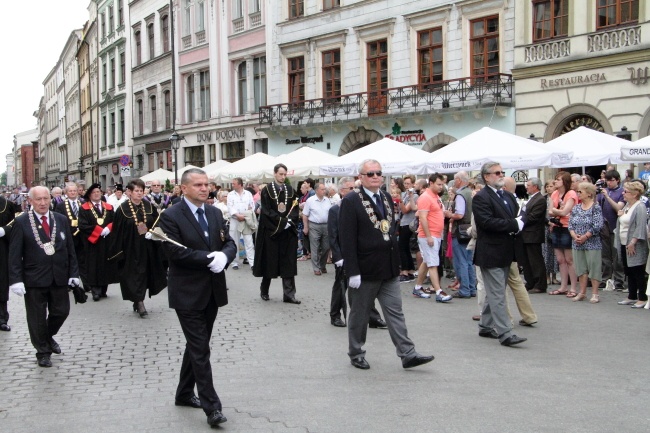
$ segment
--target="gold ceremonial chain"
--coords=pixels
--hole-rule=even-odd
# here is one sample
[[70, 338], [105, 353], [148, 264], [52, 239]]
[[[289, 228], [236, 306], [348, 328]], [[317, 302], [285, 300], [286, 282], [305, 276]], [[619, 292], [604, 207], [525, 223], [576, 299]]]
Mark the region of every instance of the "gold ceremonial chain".
[[138, 210], [142, 211], [143, 217], [143, 221], [146, 220], [143, 203], [141, 202], [139, 206], [138, 204], [138, 209], [136, 210], [133, 205], [132, 201], [129, 199], [128, 201], [131, 212], [135, 221], [135, 225], [137, 226], [138, 225], [137, 210]]
[[94, 203], [90, 202], [90, 208], [93, 215], [97, 221], [98, 225], [102, 226], [104, 222], [104, 218], [99, 217], [97, 213], [96, 212], [95, 206], [97, 206]]
[[[271, 190], [273, 191], [273, 195], [276, 202], [276, 204], [279, 208], [280, 203], [278, 197], [278, 193], [276, 190], [275, 186], [275, 182], [271, 182]], [[285, 187], [285, 193], [284, 206], [284, 210], [286, 210], [286, 207], [288, 203], [288, 192], [286, 189], [286, 185]], [[280, 192], [284, 191], [281, 188]]]
[[[75, 219], [74, 218], [71, 212], [70, 206], [69, 199], [66, 199], [65, 202], [66, 211], [72, 227], [77, 227], [78, 225], [78, 221]], [[78, 212], [79, 210], [79, 206], [77, 206]]]
[[390, 239], [389, 235], [389, 231], [392, 221], [392, 214], [389, 210], [389, 206], [383, 194], [379, 193], [380, 197], [382, 197], [383, 204], [384, 204], [387, 217], [385, 220], [379, 220], [369, 200], [365, 200], [363, 195], [360, 189], [355, 188], [354, 190], [359, 196], [372, 224], [373, 224], [374, 228], [381, 231], [384, 239], [386, 242]]

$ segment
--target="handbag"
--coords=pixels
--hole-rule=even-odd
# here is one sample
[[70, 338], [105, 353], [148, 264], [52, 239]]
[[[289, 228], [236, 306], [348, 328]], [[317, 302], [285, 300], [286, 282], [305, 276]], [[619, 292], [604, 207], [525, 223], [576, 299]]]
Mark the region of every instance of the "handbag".
[[75, 300], [75, 304], [79, 303], [82, 304], [86, 302], [88, 297], [84, 290], [81, 286], [78, 285], [72, 286], [70, 284], [69, 288], [72, 292]]
[[469, 232], [471, 228], [471, 224], [457, 224], [456, 227], [457, 240], [462, 243], [466, 243], [470, 241], [471, 239], [471, 235]]

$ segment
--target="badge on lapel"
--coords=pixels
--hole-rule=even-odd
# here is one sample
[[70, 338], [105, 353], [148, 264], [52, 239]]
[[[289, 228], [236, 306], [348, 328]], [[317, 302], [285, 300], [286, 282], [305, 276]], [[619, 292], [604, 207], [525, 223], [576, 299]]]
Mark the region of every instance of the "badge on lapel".
[[222, 242], [225, 242], [225, 234], [223, 229], [221, 230], [220, 231], [220, 238]]

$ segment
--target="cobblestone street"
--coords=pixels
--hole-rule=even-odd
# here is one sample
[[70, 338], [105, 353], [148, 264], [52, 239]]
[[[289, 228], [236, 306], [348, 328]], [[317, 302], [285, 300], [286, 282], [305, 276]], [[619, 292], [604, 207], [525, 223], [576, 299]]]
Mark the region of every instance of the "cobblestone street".
[[[212, 340], [212, 361], [215, 384], [229, 421], [219, 429], [234, 432], [580, 432], [643, 431], [650, 420], [647, 404], [650, 399], [645, 378], [648, 352], [650, 312], [616, 305], [626, 294], [604, 291], [599, 305], [572, 301], [561, 296], [531, 295], [540, 321], [535, 328], [514, 327], [517, 334], [530, 340], [516, 348], [501, 347], [497, 341], [477, 337], [477, 325], [470, 317], [477, 312], [476, 300], [455, 299], [450, 305], [411, 297], [411, 284], [401, 284], [409, 334], [421, 354], [435, 354], [435, 362], [409, 371], [403, 369], [386, 330], [369, 329], [366, 348], [370, 371], [352, 368], [347, 357], [347, 330], [330, 326], [328, 314], [333, 271], [319, 277], [312, 276], [309, 263], [299, 262], [297, 306], [282, 303], [280, 281], [273, 281], [269, 303], [259, 299], [259, 280], [252, 277], [248, 266], [228, 271], [230, 304], [219, 311]], [[71, 306], [71, 314], [56, 338], [64, 353], [53, 357], [53, 368], [38, 368], [28, 335], [22, 298], [10, 295], [11, 333], [0, 333], [0, 423], [3, 432], [193, 432], [210, 429], [201, 410], [173, 406], [184, 341], [175, 312], [167, 307], [167, 292], [145, 302], [150, 315], [144, 321], [131, 311], [131, 304], [121, 300], [118, 285], [110, 286], [108, 299]], [[515, 324], [520, 319], [511, 300]]]

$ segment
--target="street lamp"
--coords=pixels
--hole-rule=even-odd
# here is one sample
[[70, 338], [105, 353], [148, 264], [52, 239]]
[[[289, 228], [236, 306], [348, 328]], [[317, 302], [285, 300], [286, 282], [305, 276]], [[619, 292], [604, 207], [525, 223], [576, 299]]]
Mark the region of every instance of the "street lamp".
[[84, 174], [82, 170], [83, 168], [83, 164], [81, 160], [77, 163], [77, 167], [79, 172], [79, 179], [82, 180], [84, 179]]
[[174, 165], [175, 185], [179, 184], [178, 183], [178, 175], [177, 177], [178, 166], [177, 151], [180, 146], [180, 142], [185, 137], [180, 135], [174, 130], [172, 134], [169, 139], [171, 143], [171, 147], [174, 152]]
[[629, 141], [631, 141], [632, 137], [631, 133], [628, 130], [626, 126], [624, 126], [620, 129], [622, 130], [616, 134], [616, 137]]

